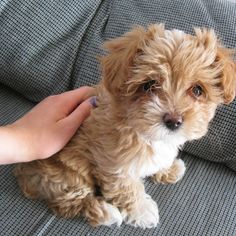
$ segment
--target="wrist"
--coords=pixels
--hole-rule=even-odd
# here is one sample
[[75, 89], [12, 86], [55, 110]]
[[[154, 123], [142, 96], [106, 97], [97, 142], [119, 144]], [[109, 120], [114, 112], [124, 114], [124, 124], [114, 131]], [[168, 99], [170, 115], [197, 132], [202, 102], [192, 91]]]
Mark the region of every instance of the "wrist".
[[0, 142], [0, 163], [3, 164], [9, 164], [13, 163], [30, 161], [30, 146], [28, 142], [27, 143], [27, 138], [23, 131], [24, 130], [19, 129], [15, 124], [13, 124], [9, 125], [0, 127], [0, 140], [4, 140]]

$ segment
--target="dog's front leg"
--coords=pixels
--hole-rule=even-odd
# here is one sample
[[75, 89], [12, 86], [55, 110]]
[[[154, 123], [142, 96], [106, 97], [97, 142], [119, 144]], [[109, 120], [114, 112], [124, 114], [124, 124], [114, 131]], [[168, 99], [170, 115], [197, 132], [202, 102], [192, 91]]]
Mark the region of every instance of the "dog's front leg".
[[159, 222], [159, 215], [157, 205], [155, 201], [153, 201], [149, 195], [145, 193], [144, 184], [139, 180], [135, 180], [129, 177], [124, 178], [112, 177], [107, 176], [105, 181], [101, 184], [101, 190], [103, 195], [107, 201], [112, 203], [114, 206], [118, 207], [121, 212], [123, 219], [126, 223], [137, 227], [148, 228], [156, 227]]
[[152, 176], [152, 180], [155, 182], [158, 182], [164, 184], [169, 184], [167, 183], [173, 184], [180, 180], [183, 176], [186, 170], [184, 162], [180, 159], [175, 159], [173, 163], [169, 169], [163, 170], [162, 170], [158, 172]]

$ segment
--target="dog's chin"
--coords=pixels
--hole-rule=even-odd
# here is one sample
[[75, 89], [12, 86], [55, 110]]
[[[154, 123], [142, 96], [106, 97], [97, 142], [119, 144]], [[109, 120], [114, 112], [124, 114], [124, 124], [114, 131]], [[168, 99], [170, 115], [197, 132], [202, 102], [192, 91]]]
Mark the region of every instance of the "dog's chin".
[[169, 145], [178, 146], [176, 147], [181, 147], [185, 142], [189, 140], [187, 136], [186, 136], [181, 128], [177, 130], [174, 131], [170, 130], [163, 125], [160, 125], [157, 127], [152, 128], [150, 132], [145, 133], [141, 135], [145, 140], [147, 143], [151, 143], [159, 141], [163, 141], [161, 142], [166, 143]]

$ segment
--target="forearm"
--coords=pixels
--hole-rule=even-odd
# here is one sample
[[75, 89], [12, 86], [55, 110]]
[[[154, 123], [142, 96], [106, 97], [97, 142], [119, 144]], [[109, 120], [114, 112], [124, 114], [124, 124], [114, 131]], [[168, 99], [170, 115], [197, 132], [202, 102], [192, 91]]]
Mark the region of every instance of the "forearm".
[[19, 132], [14, 129], [13, 125], [7, 125], [9, 126], [4, 126], [0, 127], [0, 164], [9, 164], [19, 162], [23, 162], [28, 161], [28, 157], [27, 152], [28, 154], [28, 148], [25, 142], [25, 138]]
[[24, 116], [12, 124], [7, 126], [0, 127], [0, 164], [7, 164], [19, 162], [26, 162], [38, 159], [46, 159], [62, 149], [69, 141], [81, 124], [89, 116], [91, 108], [95, 105], [95, 100], [90, 101], [89, 97], [93, 96], [95, 92], [93, 88], [87, 87], [81, 87], [81, 88], [63, 93], [59, 95], [51, 96], [43, 100]]

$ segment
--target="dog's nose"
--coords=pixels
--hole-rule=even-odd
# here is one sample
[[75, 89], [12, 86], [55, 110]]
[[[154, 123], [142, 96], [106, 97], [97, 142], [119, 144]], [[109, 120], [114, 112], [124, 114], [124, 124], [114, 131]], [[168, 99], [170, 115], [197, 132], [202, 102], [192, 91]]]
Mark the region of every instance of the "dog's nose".
[[166, 113], [163, 117], [163, 121], [166, 127], [171, 130], [173, 131], [177, 129], [182, 125], [183, 121], [183, 120], [182, 116], [179, 115], [175, 113]]

